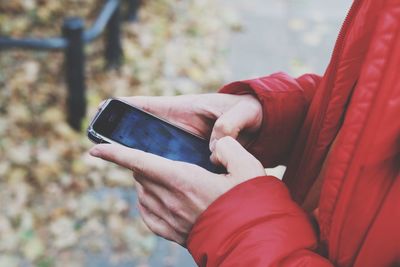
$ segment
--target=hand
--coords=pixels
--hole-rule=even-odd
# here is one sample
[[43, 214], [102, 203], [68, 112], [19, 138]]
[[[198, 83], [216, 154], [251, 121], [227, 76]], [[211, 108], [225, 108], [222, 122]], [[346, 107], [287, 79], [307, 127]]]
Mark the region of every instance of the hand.
[[134, 178], [137, 182], [139, 210], [144, 221], [151, 231], [160, 236], [184, 246], [191, 229], [199, 215], [216, 199], [236, 185], [252, 178], [265, 175], [265, 171], [260, 162], [249, 153], [234, 139], [230, 137], [225, 137], [216, 141], [214, 150], [212, 152], [211, 159], [214, 163], [223, 165], [227, 170], [227, 174], [214, 174], [198, 166], [184, 162], [172, 161], [152, 154], [115, 144], [103, 144], [97, 145], [90, 150], [91, 155], [117, 164], [133, 171]]
[[187, 95], [168, 97], [127, 97], [119, 98], [122, 100], [163, 118], [205, 138], [210, 138], [210, 149], [215, 141], [225, 136], [230, 136], [238, 140], [242, 145], [246, 145], [250, 141], [261, 126], [262, 118], [262, 107], [258, 100], [252, 95], [240, 95], [218, 94], [210, 94]]

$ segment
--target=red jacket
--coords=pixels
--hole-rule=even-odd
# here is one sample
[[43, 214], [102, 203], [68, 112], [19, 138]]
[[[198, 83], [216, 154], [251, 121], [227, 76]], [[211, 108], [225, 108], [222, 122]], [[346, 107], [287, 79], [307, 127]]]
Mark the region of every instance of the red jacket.
[[255, 94], [263, 105], [264, 115], [263, 124], [259, 136], [249, 149], [267, 168], [280, 164], [287, 165], [287, 171], [282, 182], [272, 176], [258, 177], [237, 186], [212, 203], [196, 222], [189, 237], [187, 246], [199, 266], [358, 266], [363, 267], [400, 266], [400, 38], [400, 0], [355, 0], [339, 35], [329, 67], [323, 77], [307, 75], [294, 79], [282, 73], [256, 79], [229, 84], [222, 89], [221, 93]]

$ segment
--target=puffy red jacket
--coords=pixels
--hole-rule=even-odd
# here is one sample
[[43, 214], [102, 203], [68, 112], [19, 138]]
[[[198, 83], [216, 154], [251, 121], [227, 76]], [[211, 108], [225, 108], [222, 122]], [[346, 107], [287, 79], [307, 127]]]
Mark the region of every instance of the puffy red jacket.
[[324, 76], [307, 75], [294, 79], [282, 73], [252, 80], [232, 83], [222, 88], [221, 93], [255, 94], [263, 105], [264, 115], [263, 124], [259, 136], [249, 149], [268, 168], [282, 163], [288, 166], [282, 182], [272, 176], [258, 177], [238, 185], [211, 204], [194, 225], [187, 243], [189, 250], [199, 266], [358, 266], [366, 267], [400, 266], [400, 38], [400, 0], [356, 0], [347, 17], [338, 38], [330, 64]]

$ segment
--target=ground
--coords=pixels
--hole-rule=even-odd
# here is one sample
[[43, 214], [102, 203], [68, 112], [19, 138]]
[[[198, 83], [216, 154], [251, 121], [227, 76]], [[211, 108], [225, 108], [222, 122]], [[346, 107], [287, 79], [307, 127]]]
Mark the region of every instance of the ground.
[[[89, 157], [87, 151], [91, 144], [83, 133], [73, 132], [65, 122], [65, 84], [63, 78], [63, 58], [60, 52], [38, 52], [14, 50], [1, 52], [0, 57], [0, 267], [27, 266], [49, 267], [56, 266], [195, 266], [185, 249], [151, 235], [137, 215], [135, 193], [129, 172]], [[170, 95], [214, 91], [225, 82], [263, 75], [278, 71], [285, 71], [293, 75], [309, 72], [323, 73], [329, 59], [337, 33], [351, 0], [320, 1], [314, 0], [190, 0], [186, 1], [168, 0], [145, 1], [137, 23], [125, 23], [123, 31], [124, 62], [119, 70], [105, 71], [102, 55], [103, 47], [101, 39], [86, 47], [87, 59], [86, 75], [88, 92], [89, 110], [84, 127], [102, 99], [112, 96], [127, 95]], [[23, 36], [50, 36], [59, 34], [62, 18], [68, 15], [78, 15], [87, 18], [87, 27], [96, 15], [100, 6], [96, 1], [71, 0], [65, 1], [16, 1], [0, 2], [0, 35]]]

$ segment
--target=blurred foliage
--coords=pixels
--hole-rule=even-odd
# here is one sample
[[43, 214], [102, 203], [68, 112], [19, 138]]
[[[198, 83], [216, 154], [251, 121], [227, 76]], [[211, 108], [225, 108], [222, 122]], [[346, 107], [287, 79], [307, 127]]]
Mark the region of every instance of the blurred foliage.
[[[91, 144], [83, 133], [74, 132], [65, 122], [65, 103], [66, 91], [63, 73], [63, 53], [14, 50], [7, 50], [0, 53], [0, 267], [27, 266], [49, 267], [54, 266], [85, 266], [94, 258], [101, 256], [113, 264], [135, 260], [146, 266], [146, 261], [155, 246], [155, 240], [135, 212], [131, 173], [91, 157], [86, 153]], [[138, 95], [170, 95], [202, 92], [216, 89], [225, 77], [224, 49], [229, 31], [239, 26], [231, 13], [223, 11], [214, 0], [153, 0], [144, 2], [139, 14], [139, 21], [135, 24], [124, 22], [123, 35], [124, 63], [118, 70], [104, 71], [103, 44], [101, 38], [86, 47], [87, 60], [86, 69], [89, 109], [89, 115], [93, 115], [100, 100], [113, 96]], [[19, 37], [47, 37], [59, 35], [63, 17], [78, 16], [85, 18], [87, 27], [91, 25], [103, 2], [94, 0], [65, 0], [61, 1], [39, 0], [0, 0], [0, 35]], [[84, 127], [89, 123], [87, 118]]]

